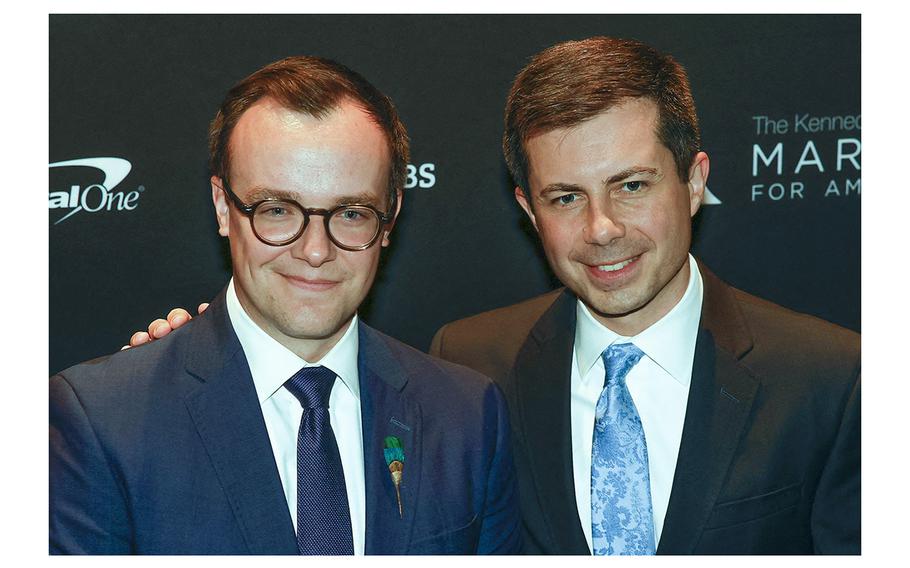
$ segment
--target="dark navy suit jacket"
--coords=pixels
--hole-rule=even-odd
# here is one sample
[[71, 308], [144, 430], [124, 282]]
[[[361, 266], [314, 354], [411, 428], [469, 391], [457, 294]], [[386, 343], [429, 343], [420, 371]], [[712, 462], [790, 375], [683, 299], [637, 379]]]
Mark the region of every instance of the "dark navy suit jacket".
[[[229, 321], [222, 292], [203, 316], [159, 341], [70, 368], [50, 379], [50, 549], [51, 553], [222, 554], [297, 554], [296, 538], [245, 355]], [[359, 364], [365, 469], [367, 554], [458, 554], [515, 552], [519, 545], [519, 519], [506, 407], [501, 393], [488, 378], [463, 367], [431, 358], [362, 324], [359, 330]], [[396, 495], [382, 452], [385, 436], [398, 436], [406, 453], [402, 486], [403, 518], [399, 517]]]

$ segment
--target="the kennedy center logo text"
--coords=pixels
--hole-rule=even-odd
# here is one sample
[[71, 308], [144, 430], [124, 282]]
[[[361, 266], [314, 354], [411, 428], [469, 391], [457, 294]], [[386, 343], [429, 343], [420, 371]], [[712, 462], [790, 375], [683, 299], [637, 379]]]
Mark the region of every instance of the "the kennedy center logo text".
[[751, 175], [751, 202], [790, 202], [815, 198], [858, 198], [861, 194], [861, 143], [859, 135], [861, 130], [861, 114], [848, 114], [819, 116], [799, 111], [788, 116], [755, 115], [751, 117], [753, 134], [756, 138], [752, 146]]

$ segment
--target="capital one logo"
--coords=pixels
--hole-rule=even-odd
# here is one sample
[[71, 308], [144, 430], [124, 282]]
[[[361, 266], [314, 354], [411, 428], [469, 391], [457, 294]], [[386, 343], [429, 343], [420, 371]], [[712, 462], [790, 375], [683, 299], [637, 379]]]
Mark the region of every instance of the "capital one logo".
[[[57, 209], [66, 210], [65, 214], [53, 223], [56, 225], [81, 212], [94, 213], [101, 211], [131, 211], [136, 208], [140, 193], [145, 190], [143, 186], [128, 192], [113, 190], [124, 180], [131, 170], [131, 163], [125, 159], [113, 157], [95, 157], [49, 163], [49, 168], [92, 168], [101, 172], [104, 176], [102, 182], [85, 185], [72, 182], [68, 190], [49, 191], [49, 209]], [[80, 177], [74, 177], [77, 181]]]

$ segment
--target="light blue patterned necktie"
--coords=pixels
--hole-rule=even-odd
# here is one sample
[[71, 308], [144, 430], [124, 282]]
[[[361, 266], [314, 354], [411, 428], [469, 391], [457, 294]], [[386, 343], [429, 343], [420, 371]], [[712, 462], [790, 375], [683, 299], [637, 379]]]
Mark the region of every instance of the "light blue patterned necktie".
[[591, 480], [592, 542], [594, 555], [654, 555], [655, 547], [647, 447], [641, 420], [626, 384], [626, 376], [645, 354], [634, 343], [613, 344], [602, 353], [606, 372], [605, 386], [597, 402], [593, 440]]

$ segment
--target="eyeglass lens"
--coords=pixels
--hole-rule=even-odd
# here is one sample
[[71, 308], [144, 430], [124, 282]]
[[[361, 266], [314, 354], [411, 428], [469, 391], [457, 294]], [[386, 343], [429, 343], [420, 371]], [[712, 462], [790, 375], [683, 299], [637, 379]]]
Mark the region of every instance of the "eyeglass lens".
[[[282, 243], [291, 239], [300, 232], [306, 221], [306, 215], [296, 204], [288, 202], [270, 201], [259, 205], [255, 211], [252, 219], [256, 233], [262, 238], [273, 243]], [[343, 246], [359, 247], [369, 244], [376, 236], [380, 227], [380, 220], [375, 212], [369, 208], [355, 205], [337, 209], [331, 214], [328, 224], [328, 230], [332, 239]]]

